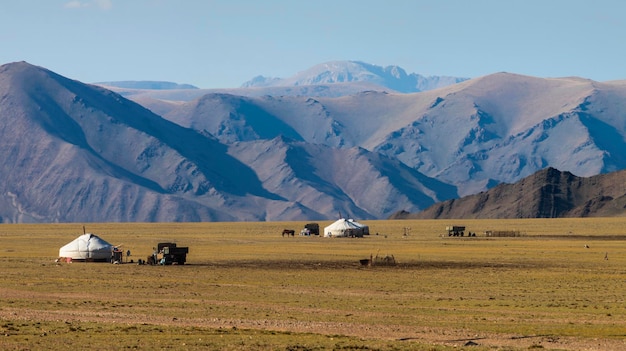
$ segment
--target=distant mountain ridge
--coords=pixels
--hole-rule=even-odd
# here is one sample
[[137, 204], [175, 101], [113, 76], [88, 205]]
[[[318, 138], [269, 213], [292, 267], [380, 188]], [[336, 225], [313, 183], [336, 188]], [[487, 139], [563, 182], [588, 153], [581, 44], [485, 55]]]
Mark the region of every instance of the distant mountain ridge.
[[98, 82], [92, 84], [119, 88], [134, 89], [161, 90], [188, 89], [198, 89], [198, 87], [188, 84], [180, 84], [172, 82], [162, 81], [111, 81], [107, 82]]
[[208, 89], [197, 89], [193, 86], [166, 82], [137, 81], [105, 82], [95, 83], [136, 101], [141, 102], [152, 100], [179, 101], [191, 101], [208, 94], [227, 94], [250, 97], [274, 96], [319, 97], [339, 97], [357, 94], [365, 91], [396, 92], [406, 93], [430, 90], [452, 85], [468, 79], [463, 78], [444, 76], [435, 76], [427, 77], [414, 73], [408, 74], [401, 68], [397, 66], [381, 67], [357, 61], [334, 61], [314, 66], [291, 77], [283, 79], [257, 76], [244, 83], [238, 88]]
[[332, 61], [317, 65], [288, 78], [274, 78], [258, 76], [249, 81], [242, 84], [241, 88], [260, 87], [301, 86], [359, 82], [368, 82], [402, 93], [410, 93], [430, 90], [458, 83], [467, 80], [468, 78], [441, 76], [426, 77], [415, 73], [407, 74], [405, 70], [398, 66], [390, 66], [382, 67], [358, 61]]
[[397, 219], [473, 219], [538, 218], [602, 217], [626, 216], [626, 170], [619, 171], [590, 177], [578, 177], [569, 172], [562, 172], [556, 169], [549, 167], [523, 179], [513, 184], [501, 184], [485, 192], [456, 199], [448, 200], [434, 205], [418, 213], [401, 212], [389, 217]]

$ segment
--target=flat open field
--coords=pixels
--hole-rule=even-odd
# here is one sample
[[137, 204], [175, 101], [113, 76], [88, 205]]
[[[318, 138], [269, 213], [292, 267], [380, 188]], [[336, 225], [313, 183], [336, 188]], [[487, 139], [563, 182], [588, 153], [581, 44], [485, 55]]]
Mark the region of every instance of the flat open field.
[[[278, 223], [228, 223], [86, 224], [86, 230], [131, 252], [131, 260], [145, 259], [159, 241], [174, 241], [190, 248], [187, 265], [177, 266], [95, 263], [55, 263], [59, 248], [83, 233], [82, 224], [0, 225], [0, 350], [134, 349], [141, 350], [523, 350], [532, 349], [583, 350], [626, 350], [626, 219], [596, 219], [417, 221], [366, 221], [372, 234], [363, 238], [281, 237], [283, 228], [301, 229], [306, 222]], [[478, 237], [441, 237], [447, 225], [464, 225]], [[358, 261], [372, 257], [393, 257], [397, 265], [364, 266]], [[485, 230], [509, 230], [522, 232], [522, 237], [483, 237]], [[331, 223], [321, 221], [320, 228]]]

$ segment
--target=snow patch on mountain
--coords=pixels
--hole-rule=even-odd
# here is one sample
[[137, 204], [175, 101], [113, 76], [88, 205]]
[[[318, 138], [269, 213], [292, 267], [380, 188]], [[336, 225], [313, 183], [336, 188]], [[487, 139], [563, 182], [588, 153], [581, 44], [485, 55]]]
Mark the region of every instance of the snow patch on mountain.
[[397, 66], [390, 66], [382, 67], [358, 61], [331, 61], [314, 66], [291, 77], [282, 79], [258, 76], [243, 84], [242, 87], [300, 86], [331, 84], [354, 82], [367, 82], [399, 92], [408, 93], [430, 90], [458, 83], [468, 78], [448, 77], [438, 76], [426, 77], [415, 73], [407, 74], [405, 70]]

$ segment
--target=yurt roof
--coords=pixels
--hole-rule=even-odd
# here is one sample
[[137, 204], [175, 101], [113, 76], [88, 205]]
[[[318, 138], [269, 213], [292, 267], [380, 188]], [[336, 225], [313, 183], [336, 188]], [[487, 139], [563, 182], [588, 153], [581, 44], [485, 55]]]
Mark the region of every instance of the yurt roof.
[[352, 228], [355, 229], [360, 227], [358, 226], [352, 222], [349, 221], [344, 218], [342, 218], [338, 220], [329, 225], [329, 226], [325, 227], [325, 230], [328, 229], [332, 230], [337, 229], [348, 229]]
[[91, 233], [87, 233], [82, 235], [81, 235], [69, 243], [63, 246], [59, 250], [59, 257], [68, 257], [74, 259], [106, 259], [110, 256], [113, 245], [96, 235]]
[[348, 219], [348, 221], [358, 226], [359, 227], [369, 227], [366, 225], [356, 221], [353, 219]]

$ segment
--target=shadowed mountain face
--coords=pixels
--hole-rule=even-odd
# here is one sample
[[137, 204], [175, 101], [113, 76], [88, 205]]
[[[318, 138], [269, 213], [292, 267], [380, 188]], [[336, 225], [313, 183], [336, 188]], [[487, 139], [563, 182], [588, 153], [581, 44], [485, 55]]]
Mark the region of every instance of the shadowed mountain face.
[[[222, 143], [203, 128], [191, 129], [169, 121], [109, 90], [67, 79], [42, 68], [20, 62], [0, 66], [0, 151], [4, 158], [0, 171], [4, 181], [0, 186], [0, 221], [6, 222], [145, 221], [170, 221], [301, 220], [334, 218], [338, 212], [357, 218], [384, 218], [400, 208], [421, 209], [437, 201], [456, 196], [455, 188], [428, 178], [392, 159], [381, 160], [380, 156], [364, 150], [355, 153], [331, 148], [306, 149], [298, 132], [286, 123], [254, 105], [238, 100], [229, 102], [229, 119], [217, 127], [233, 131], [231, 141], [249, 138], [248, 143]], [[366, 200], [363, 192], [342, 183], [343, 179], [319, 175], [339, 167], [342, 162], [361, 168], [348, 170], [371, 180], [386, 179], [389, 172], [404, 174], [393, 181], [380, 182], [381, 205]], [[442, 191], [431, 189], [420, 184], [441, 185]], [[323, 156], [332, 158], [325, 164], [315, 162]], [[404, 194], [408, 188], [415, 188], [408, 196]], [[276, 132], [292, 138], [275, 137]]]
[[[3, 194], [14, 194], [5, 199], [5, 209], [12, 214], [2, 216], [7, 221], [33, 220], [72, 221], [75, 216], [89, 220], [103, 219], [116, 220], [154, 220], [184, 218], [238, 218], [214, 205], [225, 202], [225, 194], [235, 197], [260, 196], [277, 201], [279, 197], [266, 191], [252, 170], [226, 153], [226, 146], [211, 138], [163, 119], [142, 107], [106, 90], [67, 79], [48, 71], [23, 63], [2, 66], [0, 73], [0, 85], [3, 149], [6, 156], [2, 172], [11, 174], [4, 184]], [[193, 208], [187, 211], [169, 209], [168, 213], [158, 213], [170, 207]], [[70, 209], [78, 211], [80, 215], [70, 213]], [[110, 202], [120, 204], [111, 208]]]
[[485, 192], [435, 204], [423, 211], [411, 214], [406, 212], [394, 214], [391, 218], [434, 219], [473, 218], [554, 218], [577, 217], [603, 217], [622, 216], [626, 215], [626, 171], [621, 171], [584, 178], [576, 176], [569, 172], [562, 172], [552, 168], [546, 168], [513, 184], [502, 184]]
[[340, 213], [360, 218], [370, 218], [372, 214], [390, 214], [399, 208], [424, 208], [439, 199], [448, 199], [458, 196], [454, 187], [425, 176], [396, 160], [358, 148], [338, 149], [278, 137], [274, 139], [236, 143], [230, 146], [229, 153], [254, 169], [268, 190], [297, 203], [303, 208], [307, 208], [309, 213], [317, 213], [316, 218], [334, 218]]

